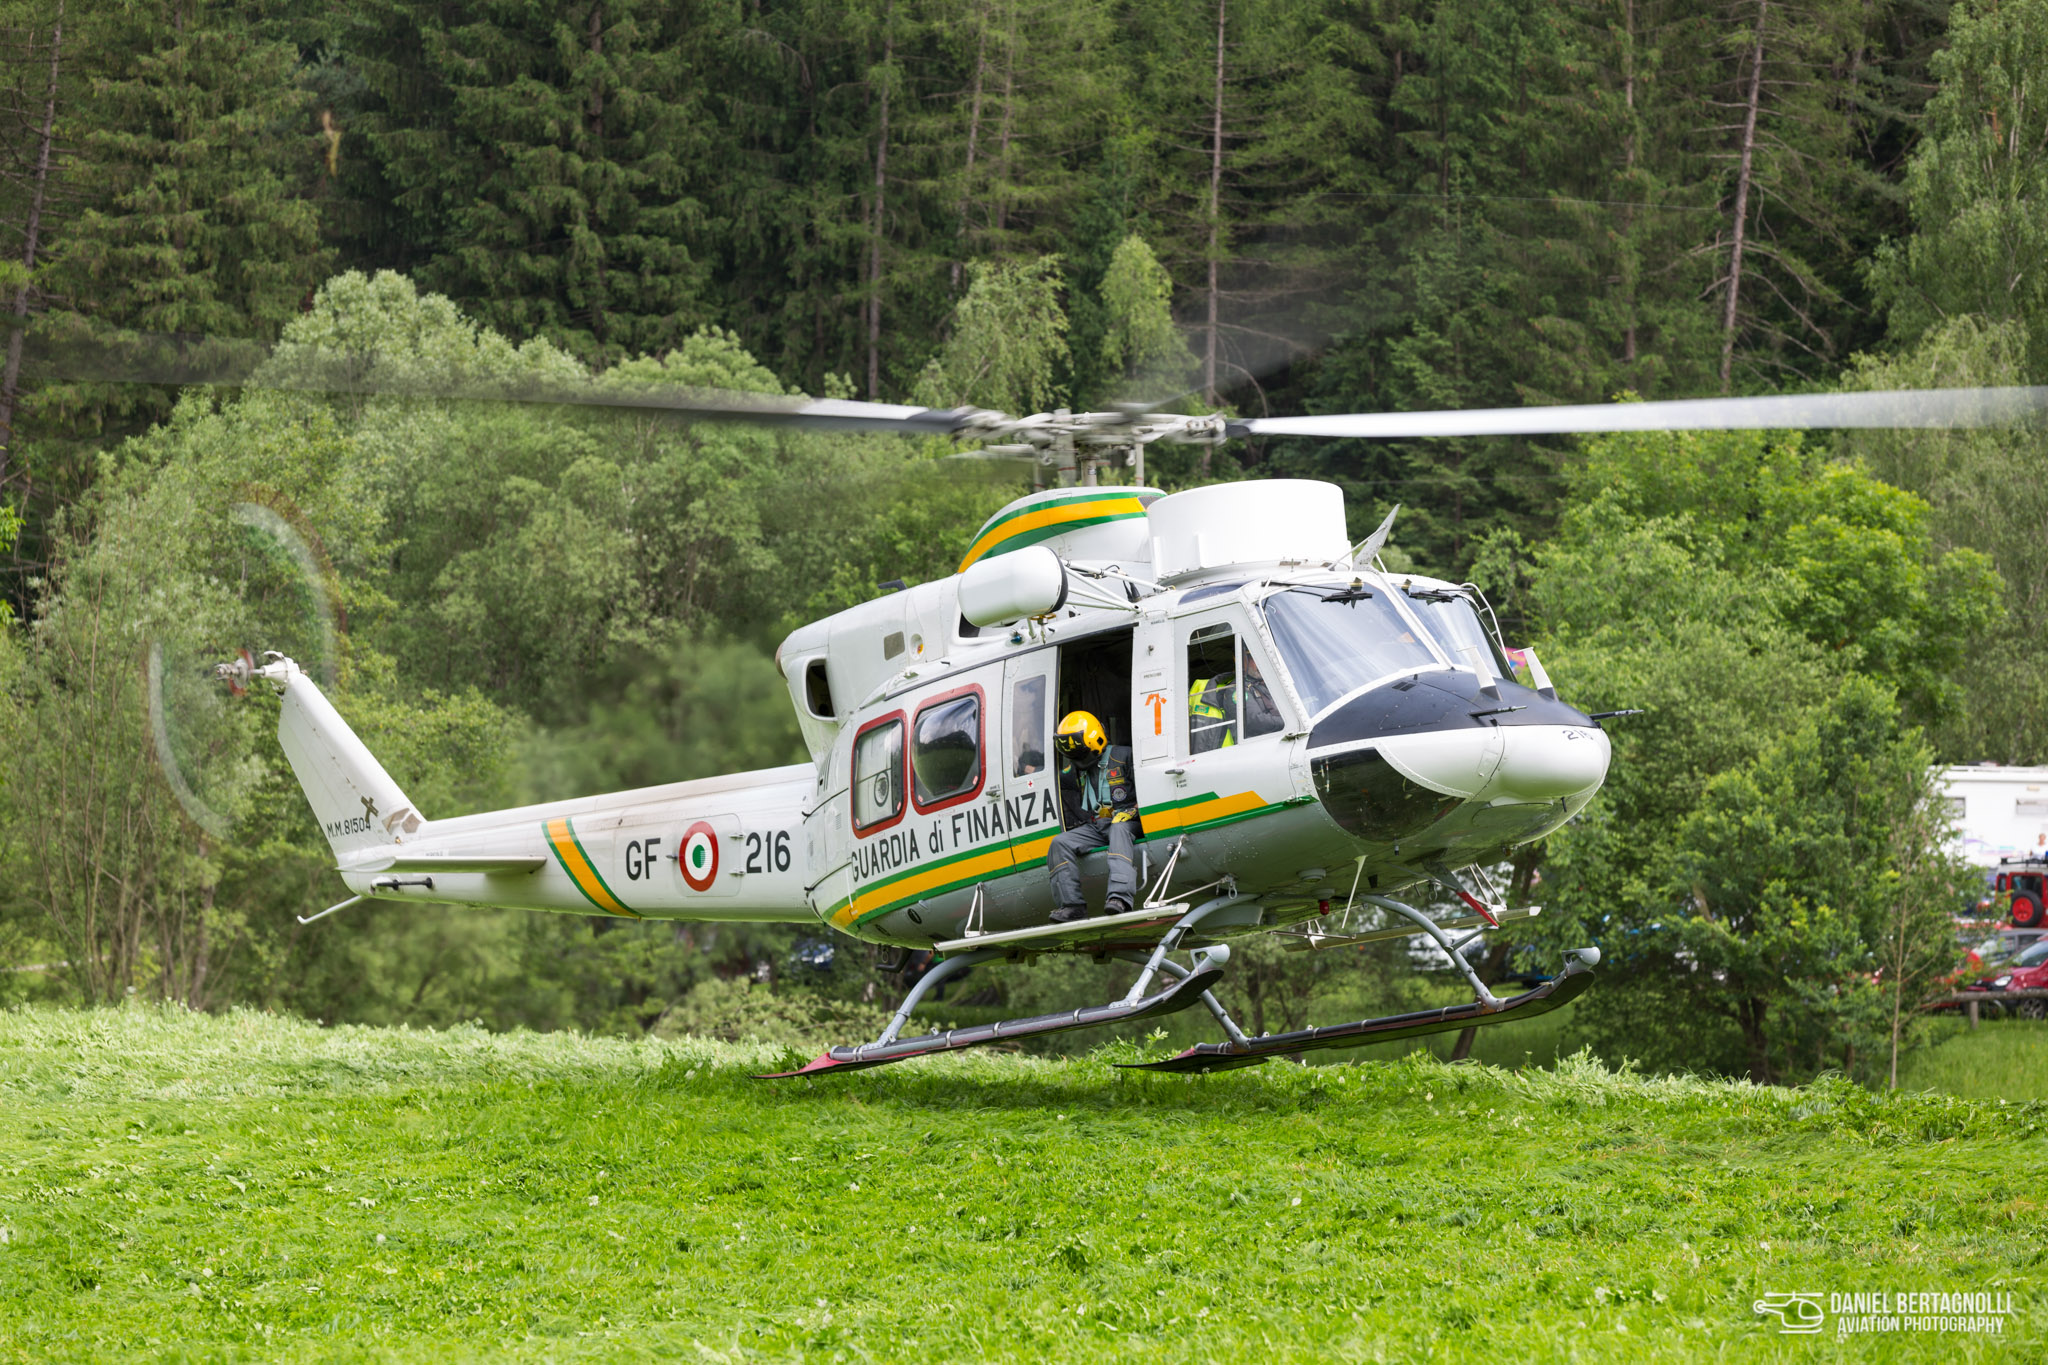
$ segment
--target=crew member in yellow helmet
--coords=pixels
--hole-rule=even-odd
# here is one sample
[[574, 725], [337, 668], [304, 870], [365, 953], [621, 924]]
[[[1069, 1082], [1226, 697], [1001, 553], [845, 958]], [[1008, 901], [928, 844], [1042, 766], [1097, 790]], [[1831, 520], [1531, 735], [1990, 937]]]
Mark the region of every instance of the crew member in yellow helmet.
[[1104, 727], [1093, 713], [1077, 710], [1066, 715], [1057, 726], [1055, 745], [1060, 757], [1059, 780], [1065, 831], [1053, 839], [1047, 861], [1058, 906], [1051, 917], [1055, 923], [1069, 923], [1089, 917], [1081, 883], [1079, 860], [1087, 852], [1108, 847], [1108, 883], [1104, 913], [1112, 915], [1133, 909], [1137, 893], [1134, 843], [1139, 824], [1130, 749], [1108, 744]]

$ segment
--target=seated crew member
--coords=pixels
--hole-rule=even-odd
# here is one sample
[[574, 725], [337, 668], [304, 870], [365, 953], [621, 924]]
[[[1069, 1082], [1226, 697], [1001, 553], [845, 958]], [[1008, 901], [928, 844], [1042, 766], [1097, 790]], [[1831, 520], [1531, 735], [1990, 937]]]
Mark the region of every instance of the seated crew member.
[[1092, 850], [1108, 847], [1108, 884], [1104, 912], [1113, 915], [1133, 909], [1137, 887], [1134, 847], [1137, 815], [1131, 750], [1122, 746], [1109, 746], [1102, 724], [1092, 713], [1076, 710], [1060, 720], [1054, 743], [1060, 755], [1059, 775], [1063, 815], [1069, 827], [1053, 839], [1047, 859], [1058, 907], [1050, 917], [1054, 923], [1072, 923], [1090, 916], [1081, 886], [1079, 858]]
[[1237, 679], [1234, 673], [1226, 672], [1213, 677], [1196, 679], [1191, 683], [1188, 702], [1190, 751], [1197, 754], [1233, 746], [1236, 742], [1234, 727], [1236, 704]]
[[1284, 728], [1284, 723], [1264, 678], [1256, 657], [1248, 649], [1244, 655], [1244, 675], [1242, 693], [1245, 736], [1249, 738], [1279, 731]]
[[1227, 672], [1192, 682], [1189, 694], [1189, 732], [1191, 753], [1201, 753], [1234, 746], [1239, 741], [1235, 715], [1240, 699], [1243, 705], [1243, 730], [1246, 738], [1277, 732], [1285, 727], [1255, 657], [1245, 652], [1243, 677]]

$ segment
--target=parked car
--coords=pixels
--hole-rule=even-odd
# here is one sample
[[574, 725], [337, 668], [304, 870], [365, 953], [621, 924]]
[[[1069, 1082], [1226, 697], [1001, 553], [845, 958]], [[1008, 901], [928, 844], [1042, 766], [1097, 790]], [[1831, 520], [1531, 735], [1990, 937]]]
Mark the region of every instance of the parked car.
[[1970, 944], [1958, 969], [1958, 979], [1992, 968], [2002, 966], [2034, 944], [2048, 939], [2048, 929], [2023, 929], [2003, 928], [1979, 939], [1973, 934], [1965, 941]]
[[1995, 1009], [2007, 1010], [2021, 1019], [2048, 1019], [2048, 999], [2032, 998], [2013, 1001], [2000, 1001], [1995, 998], [2005, 992], [2025, 990], [2048, 990], [2048, 937], [2022, 950], [2007, 968], [1962, 989], [1966, 993], [1983, 992], [1988, 996], [1984, 1004]]

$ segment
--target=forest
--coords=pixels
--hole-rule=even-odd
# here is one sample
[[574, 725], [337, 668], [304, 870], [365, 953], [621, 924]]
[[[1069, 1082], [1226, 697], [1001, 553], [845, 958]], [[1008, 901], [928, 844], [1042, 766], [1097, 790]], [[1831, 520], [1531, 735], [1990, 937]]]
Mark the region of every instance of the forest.
[[[253, 709], [178, 720], [201, 663], [243, 647], [292, 649], [430, 814], [790, 762], [803, 752], [770, 654], [787, 630], [902, 581], [947, 575], [982, 518], [1029, 485], [1009, 464], [946, 460], [947, 443], [799, 436], [548, 405], [422, 399], [419, 386], [686, 385], [1026, 412], [1133, 400], [1244, 414], [1378, 411], [2048, 381], [2048, 96], [2048, 0], [1550, 0], [1201, 0], [433, 0], [0, 0], [0, 296], [10, 313], [0, 421], [0, 999], [253, 1005], [330, 1021], [715, 1031], [857, 1019], [877, 978], [859, 962], [813, 988], [784, 982], [800, 935], [374, 906], [337, 923], [295, 922], [339, 898], [327, 851]], [[2039, 432], [2004, 430], [1238, 443], [1148, 455], [1148, 483], [1312, 476], [1343, 487], [1357, 528], [1402, 507], [1388, 562], [1475, 581], [1581, 707], [1645, 711], [1616, 726], [1614, 776], [1588, 814], [1516, 864], [1516, 887], [1546, 904], [1537, 946], [1595, 934], [1631, 945], [1579, 1011], [1595, 1042], [1653, 1065], [1771, 1078], [1877, 1066], [1908, 1001], [1952, 963], [1951, 913], [1968, 894], [1926, 793], [1930, 763], [2048, 760], [2048, 539]], [[1329, 981], [1254, 954], [1243, 990], [1281, 1028]], [[354, 393], [293, 385], [294, 355], [336, 343], [374, 358]], [[1357, 989], [1399, 1002], [1428, 989], [1391, 956], [1360, 963]]]

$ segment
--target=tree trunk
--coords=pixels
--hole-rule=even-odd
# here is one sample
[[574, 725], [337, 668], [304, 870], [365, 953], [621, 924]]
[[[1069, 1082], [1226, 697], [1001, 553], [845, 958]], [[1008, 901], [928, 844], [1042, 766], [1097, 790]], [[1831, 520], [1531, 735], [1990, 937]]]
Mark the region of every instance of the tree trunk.
[[[1208, 216], [1204, 379], [1205, 401], [1212, 411], [1218, 406], [1219, 254], [1220, 250], [1220, 185], [1222, 180], [1227, 0], [1218, 0], [1212, 116], [1211, 170], [1207, 210]], [[1209, 476], [1214, 445], [1204, 444], [1201, 457], [1201, 476]]]
[[[604, 102], [601, 78], [593, 77], [588, 106], [588, 128], [593, 138], [601, 142], [604, 131]], [[602, 40], [603, 6], [601, 1], [591, 7], [588, 22], [589, 49], [594, 57], [602, 57]]]
[[[971, 93], [962, 188], [958, 209], [962, 256], [966, 255], [972, 192], [972, 182], [978, 146], [986, 71], [986, 47], [987, 27], [986, 16], [982, 14], [977, 36], [977, 53]], [[950, 286], [957, 293], [960, 288], [964, 261], [955, 258], [950, 268]]]
[[[867, 311], [867, 394], [870, 401], [879, 400], [879, 365], [882, 257], [882, 240], [885, 224], [886, 176], [889, 136], [891, 89], [886, 73], [880, 95], [877, 143], [873, 182], [872, 227], [868, 268], [869, 293]], [[893, 65], [893, 2], [885, 15], [885, 44], [883, 63], [885, 70]]]
[[[1624, 145], [1624, 186], [1631, 189], [1638, 152], [1639, 130], [1635, 114], [1635, 74], [1634, 69], [1635, 19], [1635, 0], [1624, 0], [1624, 100], [1628, 129]], [[1636, 263], [1633, 257], [1633, 193], [1624, 195], [1627, 203], [1623, 210], [1622, 275], [1624, 316], [1624, 363], [1631, 368], [1639, 357], [1635, 309]]]
[[1761, 999], [1745, 998], [1737, 1002], [1736, 1014], [1749, 1060], [1750, 1079], [1758, 1084], [1770, 1084], [1773, 1079], [1768, 1053], [1768, 1040], [1765, 1028], [1768, 1004]]
[[1732, 220], [1732, 239], [1728, 280], [1724, 311], [1721, 380], [1723, 394], [1732, 392], [1732, 371], [1746, 235], [1746, 214], [1751, 182], [1764, 57], [1766, 19], [1769, 0], [1758, 0], [1756, 36], [1752, 51]]
[[1003, 83], [1003, 113], [999, 136], [995, 225], [999, 239], [1007, 227], [1008, 194], [1011, 181], [1010, 155], [1014, 126], [1014, 94], [1016, 67], [1016, 11], [1013, 3], [1007, 11]]
[[1458, 1062], [1469, 1059], [1478, 1030], [1476, 1026], [1467, 1026], [1459, 1031], [1449, 1061]]
[[[31, 272], [36, 264], [42, 216], [44, 211], [54, 131], [54, 119], [61, 59], [63, 0], [58, 0], [52, 31], [50, 69], [43, 122], [39, 134], [36, 168], [24, 237], [23, 265]], [[6, 486], [13, 441], [13, 424], [17, 405], [25, 326], [29, 309], [30, 283], [26, 278], [15, 291], [4, 373], [0, 375], [0, 489]]]
[[[603, 158], [604, 124], [604, 102], [602, 74], [594, 70], [589, 99], [587, 124], [591, 147], [591, 160]], [[592, 335], [602, 355], [606, 342], [605, 305], [607, 294], [605, 279], [606, 274], [600, 236], [600, 257], [597, 264], [598, 290], [591, 307]], [[603, 51], [603, 3], [599, 0], [591, 8], [588, 21], [589, 49], [594, 59], [600, 59]]]

